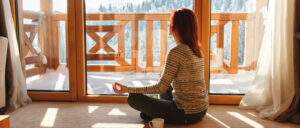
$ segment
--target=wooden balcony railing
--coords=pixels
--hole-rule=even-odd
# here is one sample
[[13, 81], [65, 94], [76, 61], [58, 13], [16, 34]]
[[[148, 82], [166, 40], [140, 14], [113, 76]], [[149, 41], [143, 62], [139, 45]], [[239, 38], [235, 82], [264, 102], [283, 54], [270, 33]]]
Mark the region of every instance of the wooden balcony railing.
[[[210, 57], [210, 61], [214, 62], [217, 66], [213, 67], [211, 67], [211, 72], [218, 73], [222, 71], [222, 69], [224, 69], [229, 73], [234, 74], [238, 72], [238, 57], [239, 37], [239, 21], [243, 20], [246, 21], [248, 17], [248, 13], [235, 13], [237, 14], [231, 13], [216, 13], [211, 15], [211, 20], [217, 20], [217, 24], [211, 26], [211, 37], [217, 34], [216, 51], [211, 51]], [[231, 60], [227, 61], [224, 59], [224, 28], [227, 23], [231, 22], [231, 30], [230, 55], [230, 59]]]
[[[24, 34], [24, 41], [25, 47], [24, 51], [25, 55], [25, 65], [34, 65], [34, 67], [26, 70], [25, 75], [26, 73], [26, 77], [34, 76], [35, 75], [42, 74], [46, 72], [46, 65], [45, 61], [44, 50], [42, 52], [40, 48], [43, 48], [45, 43], [45, 41], [43, 35], [44, 35], [42, 23], [43, 22], [45, 17], [44, 13], [40, 12], [24, 12], [23, 17], [31, 20], [31, 23], [29, 23], [22, 25], [25, 27], [23, 28]], [[33, 46], [33, 42], [37, 35], [38, 37], [38, 48], [37, 46], [35, 47]]]
[[[106, 65], [87, 65], [87, 72], [161, 72], [166, 58], [167, 50], [168, 26], [169, 14], [86, 14], [86, 21], [120, 21], [115, 25], [86, 25], [86, 34], [97, 43], [94, 46], [87, 50], [86, 57], [86, 61], [100, 61], [105, 60], [116, 61], [120, 66]], [[247, 20], [247, 13], [219, 13], [211, 15], [211, 20], [218, 20], [217, 24], [211, 26], [211, 36], [217, 35], [217, 51], [212, 51], [210, 57], [213, 62], [217, 64], [217, 66], [211, 68], [211, 72], [219, 73], [223, 69], [230, 73], [237, 73], [237, 70], [244, 67], [238, 67], [239, 23], [240, 20]], [[48, 55], [48, 67], [55, 68], [59, 65], [60, 61], [59, 54], [60, 34], [58, 21], [67, 21], [67, 16], [64, 14], [53, 14], [51, 18], [52, 37], [52, 42], [42, 41], [43, 37], [43, 33], [39, 33], [39, 43], [43, 50], [40, 54]], [[146, 65], [144, 68], [138, 64], [139, 48], [139, 21], [146, 21]], [[153, 64], [153, 21], [160, 21], [160, 66], [154, 66]], [[224, 27], [228, 22], [232, 22], [231, 45], [230, 60], [228, 63], [224, 58]], [[131, 61], [130, 63], [125, 60], [125, 26], [129, 23], [131, 23]], [[24, 32], [46, 28], [45, 25], [39, 22], [35, 25], [24, 25], [24, 28], [29, 28]], [[118, 47], [115, 51], [108, 43], [114, 36], [118, 36]], [[101, 49], [105, 50], [107, 54], [100, 54], [96, 53]], [[97, 33], [100, 32], [107, 32], [102, 38]], [[48, 53], [43, 53], [48, 51], [47, 48], [52, 50]], [[29, 14], [26, 18], [32, 18]], [[30, 45], [25, 46], [30, 49]], [[51, 46], [53, 48], [45, 47], [47, 46]], [[27, 74], [31, 74], [29, 70]], [[67, 28], [66, 33], [67, 35]]]

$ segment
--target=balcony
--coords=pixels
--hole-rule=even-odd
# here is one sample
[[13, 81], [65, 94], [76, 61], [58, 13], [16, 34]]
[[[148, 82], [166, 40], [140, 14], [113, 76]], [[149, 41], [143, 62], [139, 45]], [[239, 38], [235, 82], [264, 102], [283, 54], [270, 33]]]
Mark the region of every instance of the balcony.
[[[170, 40], [168, 36], [168, 26], [169, 14], [151, 14], [147, 13], [131, 14], [117, 14], [86, 14], [86, 21], [106, 21], [117, 22], [112, 25], [86, 25], [86, 38], [90, 38], [95, 43], [91, 46], [87, 46], [86, 53], [87, 84], [88, 92], [96, 94], [114, 94], [110, 85], [115, 81], [124, 80], [125, 84], [140, 86], [144, 86], [148, 84], [152, 84], [159, 79], [158, 73], [162, 72], [166, 57]], [[26, 76], [28, 79], [28, 89], [49, 90], [55, 90], [58, 88], [55, 84], [47, 83], [47, 81], [35, 80], [32, 78], [37, 76], [41, 78], [49, 73], [56, 74], [64, 74], [65, 76], [69, 73], [67, 68], [70, 64], [68, 61], [68, 47], [67, 30], [67, 15], [58, 13], [48, 16], [42, 12], [28, 12], [24, 11], [23, 18], [32, 22], [24, 23], [25, 43], [25, 52]], [[211, 25], [211, 36], [216, 38], [215, 44], [216, 48], [210, 51], [210, 57], [211, 65], [210, 69], [211, 75], [211, 79], [230, 74], [233, 75], [221, 83], [226, 84], [226, 81], [231, 81], [232, 88], [244, 93], [246, 84], [241, 88], [240, 82], [234, 83], [233, 81], [240, 75], [240, 71], [244, 71], [243, 76], [251, 75], [256, 67], [256, 59], [251, 52], [249, 43], [245, 45], [243, 56], [244, 60], [243, 64], [238, 63], [240, 32], [240, 21], [244, 21], [246, 25], [245, 29], [246, 41], [250, 39], [248, 32], [252, 29], [251, 24], [253, 25], [251, 14], [243, 13], [212, 13], [210, 19], [216, 23]], [[140, 30], [140, 22], [144, 22], [146, 35], [145, 40], [145, 47], [140, 47]], [[154, 22], [159, 23], [159, 41], [155, 40], [157, 32], [154, 26]], [[212, 86], [215, 83], [211, 80], [211, 88], [217, 91], [222, 87]], [[58, 87], [63, 90], [67, 90], [68, 82]], [[109, 42], [116, 38], [115, 42], [117, 48], [112, 47]], [[116, 62], [113, 64], [108, 64], [100, 63], [105, 61]], [[101, 74], [104, 72], [116, 73], [114, 75], [110, 74]], [[248, 83], [251, 79], [247, 78], [243, 83]], [[58, 50], [65, 46], [66, 51]], [[226, 60], [225, 52], [230, 53]], [[229, 25], [230, 33], [225, 30]], [[126, 31], [130, 31], [130, 36], [126, 35]], [[230, 48], [224, 48], [226, 42]], [[130, 38], [130, 42], [126, 42], [126, 38]], [[229, 35], [229, 41], [224, 38]], [[92, 44], [87, 39], [86, 43]], [[126, 28], [130, 23], [130, 29]], [[51, 38], [51, 41], [45, 37]], [[141, 56], [145, 57], [144, 61]]]

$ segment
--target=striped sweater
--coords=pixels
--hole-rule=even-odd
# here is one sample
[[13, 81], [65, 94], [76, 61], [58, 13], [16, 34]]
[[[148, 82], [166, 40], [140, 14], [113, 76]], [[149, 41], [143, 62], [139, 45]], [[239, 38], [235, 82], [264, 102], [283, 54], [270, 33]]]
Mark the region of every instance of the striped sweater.
[[192, 114], [201, 112], [207, 109], [208, 105], [208, 99], [206, 87], [204, 77], [204, 59], [199, 57], [195, 55], [188, 45], [180, 43], [174, 47], [170, 50], [167, 56], [165, 67], [161, 77], [157, 84], [151, 86], [141, 87], [128, 87], [128, 92], [131, 93], [154, 94], [160, 94], [165, 92], [169, 87], [171, 83], [173, 90], [172, 95], [178, 109], [183, 109], [185, 114]]

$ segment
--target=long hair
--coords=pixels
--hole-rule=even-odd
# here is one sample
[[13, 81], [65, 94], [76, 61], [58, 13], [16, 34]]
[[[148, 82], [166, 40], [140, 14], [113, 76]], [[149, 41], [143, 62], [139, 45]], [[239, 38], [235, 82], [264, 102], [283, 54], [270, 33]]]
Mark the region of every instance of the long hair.
[[191, 10], [186, 8], [181, 8], [179, 9], [173, 10], [171, 11], [170, 20], [170, 29], [174, 30], [172, 31], [176, 30], [180, 40], [180, 43], [183, 43], [189, 46], [192, 51], [200, 58], [202, 58], [202, 56], [200, 50], [199, 42], [198, 37], [198, 25], [196, 20], [197, 20], [195, 13]]

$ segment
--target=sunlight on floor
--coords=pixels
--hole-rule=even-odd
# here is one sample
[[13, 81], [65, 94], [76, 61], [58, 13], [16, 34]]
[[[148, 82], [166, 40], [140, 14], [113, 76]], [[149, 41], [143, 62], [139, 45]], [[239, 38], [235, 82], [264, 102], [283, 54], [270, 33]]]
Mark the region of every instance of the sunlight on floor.
[[248, 124], [253, 127], [258, 128], [264, 128], [264, 126], [246, 117], [236, 112], [226, 112], [229, 114], [233, 116], [247, 124]]
[[88, 110], [89, 114], [92, 113], [100, 107], [98, 106], [88, 106]]
[[118, 108], [114, 108], [107, 114], [109, 115], [113, 115], [122, 116], [126, 116], [127, 114], [123, 112], [121, 112]]
[[124, 127], [129, 128], [142, 128], [146, 126], [143, 124], [137, 124], [123, 123], [97, 123], [93, 125], [92, 124], [92, 128], [101, 128], [99, 127], [104, 128], [126, 128]]
[[254, 117], [259, 117], [257, 115], [252, 112], [247, 112], [248, 114]]
[[227, 125], [215, 117], [208, 113], [206, 115], [214, 120], [226, 128], [230, 128], [231, 127]]
[[58, 108], [48, 108], [40, 125], [42, 127], [53, 127], [54, 125], [58, 110]]

